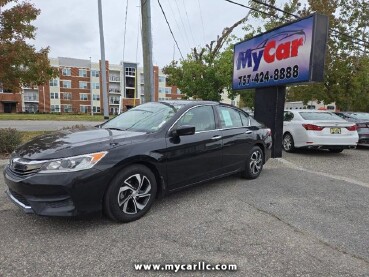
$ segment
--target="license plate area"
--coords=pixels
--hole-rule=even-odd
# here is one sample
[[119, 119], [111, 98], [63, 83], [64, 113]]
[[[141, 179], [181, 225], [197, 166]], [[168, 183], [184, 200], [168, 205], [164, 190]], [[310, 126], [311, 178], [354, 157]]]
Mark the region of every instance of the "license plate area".
[[330, 133], [333, 134], [341, 134], [341, 128], [334, 127], [336, 128], [330, 128]]

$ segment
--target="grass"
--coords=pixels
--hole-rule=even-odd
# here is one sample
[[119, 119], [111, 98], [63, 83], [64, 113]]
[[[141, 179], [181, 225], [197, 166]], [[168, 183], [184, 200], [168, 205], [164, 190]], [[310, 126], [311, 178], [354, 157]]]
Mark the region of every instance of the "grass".
[[66, 121], [104, 121], [104, 116], [99, 114], [94, 116], [87, 114], [37, 114], [15, 113], [1, 113], [0, 116], [0, 120], [45, 120]]

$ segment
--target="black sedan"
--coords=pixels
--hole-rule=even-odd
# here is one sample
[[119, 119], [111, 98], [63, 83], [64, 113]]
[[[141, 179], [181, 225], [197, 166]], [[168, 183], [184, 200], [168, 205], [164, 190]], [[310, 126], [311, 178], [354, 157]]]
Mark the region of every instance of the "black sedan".
[[49, 216], [69, 216], [80, 215], [103, 210], [111, 219], [123, 222], [133, 221], [144, 215], [150, 208], [155, 199], [168, 193], [185, 187], [240, 172], [244, 178], [254, 179], [259, 176], [265, 162], [269, 159], [272, 140], [270, 130], [257, 122], [245, 112], [232, 106], [215, 102], [197, 101], [169, 101], [147, 103], [136, 107], [93, 129], [83, 130], [65, 130], [41, 136], [19, 147], [12, 155], [9, 163], [4, 170], [5, 181], [8, 187], [7, 193], [11, 200], [26, 212]]

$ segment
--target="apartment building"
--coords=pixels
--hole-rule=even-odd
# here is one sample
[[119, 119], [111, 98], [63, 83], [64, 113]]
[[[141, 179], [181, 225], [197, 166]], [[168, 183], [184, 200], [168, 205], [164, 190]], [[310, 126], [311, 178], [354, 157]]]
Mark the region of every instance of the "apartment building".
[[[101, 67], [101, 62], [92, 62], [89, 60], [64, 57], [50, 59], [50, 64], [59, 69], [59, 76], [48, 83], [41, 86], [32, 88], [24, 87], [20, 93], [11, 93], [0, 90], [0, 113], [7, 112], [26, 112], [33, 113], [37, 112], [46, 113], [91, 113], [91, 108], [93, 113], [103, 113], [103, 101]], [[118, 64], [111, 64], [106, 60], [106, 72], [109, 114], [115, 114], [127, 110], [144, 102], [144, 87], [143, 68], [139, 67], [137, 63], [125, 62]], [[166, 85], [166, 77], [158, 67], [154, 65], [154, 100], [181, 99], [182, 96], [179, 89]]]

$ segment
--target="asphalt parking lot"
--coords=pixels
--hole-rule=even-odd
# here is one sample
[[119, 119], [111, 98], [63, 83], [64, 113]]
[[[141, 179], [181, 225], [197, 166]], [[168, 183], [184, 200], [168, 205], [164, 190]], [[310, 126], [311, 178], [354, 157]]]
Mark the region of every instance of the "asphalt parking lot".
[[[369, 149], [347, 150], [339, 154], [315, 151], [290, 154], [284, 153], [283, 159], [270, 160], [258, 180], [246, 181], [235, 176], [181, 191], [156, 202], [150, 212], [138, 221], [122, 225], [114, 223], [99, 215], [81, 219], [39, 217], [25, 214], [7, 200], [4, 194], [0, 194], [0, 276], [92, 276], [173, 275], [173, 272], [136, 272], [133, 267], [133, 263], [190, 263], [200, 261], [212, 263], [236, 263], [239, 269], [231, 275], [241, 276], [369, 276], [369, 174], [366, 169], [369, 162]], [[186, 276], [224, 276], [225, 272], [187, 272]], [[5, 183], [0, 176], [0, 189], [5, 190]]]

